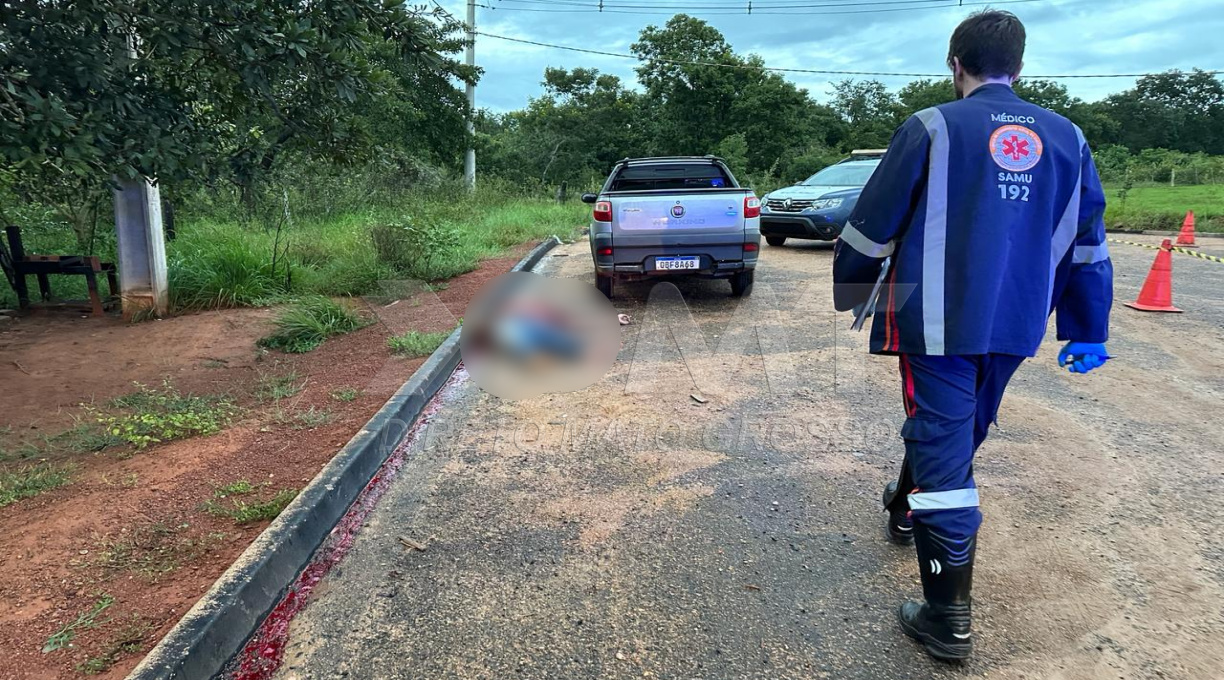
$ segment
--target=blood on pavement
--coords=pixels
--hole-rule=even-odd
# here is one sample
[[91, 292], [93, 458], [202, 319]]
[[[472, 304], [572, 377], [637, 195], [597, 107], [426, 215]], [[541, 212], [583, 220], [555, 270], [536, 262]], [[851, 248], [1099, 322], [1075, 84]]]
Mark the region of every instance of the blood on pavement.
[[417, 421], [330, 533], [280, 601], [267, 616], [240, 652], [230, 662], [220, 676], [232, 680], [265, 680], [272, 677], [281, 664], [288, 639], [290, 624], [294, 617], [305, 608], [313, 591], [331, 569], [343, 559], [351, 548], [358, 532], [402, 466], [405, 452], [418, 439], [422, 426], [426, 425], [439, 408], [448, 390], [468, 377], [461, 364], [454, 374], [423, 410]]

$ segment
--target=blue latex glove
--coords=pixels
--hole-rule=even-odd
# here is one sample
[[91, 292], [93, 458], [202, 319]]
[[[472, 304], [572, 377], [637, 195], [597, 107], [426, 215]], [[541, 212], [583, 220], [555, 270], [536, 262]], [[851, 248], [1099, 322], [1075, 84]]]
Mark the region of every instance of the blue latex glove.
[[1067, 367], [1070, 372], [1075, 373], [1085, 374], [1101, 366], [1112, 357], [1108, 353], [1104, 344], [1100, 343], [1089, 343], [1069, 342], [1060, 352], [1058, 358], [1060, 366]]

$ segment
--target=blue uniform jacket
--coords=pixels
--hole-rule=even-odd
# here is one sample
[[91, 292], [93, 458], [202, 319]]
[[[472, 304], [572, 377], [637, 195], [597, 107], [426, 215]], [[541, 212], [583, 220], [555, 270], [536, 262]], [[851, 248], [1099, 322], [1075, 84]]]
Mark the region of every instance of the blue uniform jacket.
[[870, 346], [874, 354], [964, 355], [994, 353], [1034, 356], [1041, 342], [1051, 313], [1056, 310], [1058, 339], [1094, 343], [1106, 342], [1112, 301], [1112, 264], [1108, 255], [1103, 219], [1105, 198], [1089, 148], [1080, 129], [1064, 117], [1020, 99], [1006, 84], [988, 84], [972, 92], [967, 98], [919, 112], [897, 130], [884, 159], [864, 189], [836, 247], [833, 269], [835, 307], [843, 312], [866, 301], [885, 257], [892, 256], [893, 266], [876, 306]]

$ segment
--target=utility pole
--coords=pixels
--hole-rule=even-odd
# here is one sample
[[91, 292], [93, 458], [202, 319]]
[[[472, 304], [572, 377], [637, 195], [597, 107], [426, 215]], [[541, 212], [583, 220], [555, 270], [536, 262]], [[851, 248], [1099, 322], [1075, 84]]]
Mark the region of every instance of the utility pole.
[[[469, 113], [466, 126], [469, 137], [469, 146], [465, 153], [464, 164], [464, 177], [465, 185], [470, 192], [475, 188], [476, 162], [474, 144], [476, 101], [475, 84], [469, 81], [466, 85], [466, 96], [469, 108]], [[470, 68], [475, 68], [476, 8], [475, 0], [467, 0], [467, 41], [465, 55], [465, 63]]]

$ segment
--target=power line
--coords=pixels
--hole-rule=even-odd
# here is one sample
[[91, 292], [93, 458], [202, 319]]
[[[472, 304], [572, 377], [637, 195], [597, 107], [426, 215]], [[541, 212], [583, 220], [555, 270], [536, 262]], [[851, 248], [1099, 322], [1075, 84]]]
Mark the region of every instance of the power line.
[[[730, 5], [713, 7], [706, 5], [644, 5], [622, 4], [616, 2], [592, 3], [568, 2], [574, 8], [509, 7], [484, 4], [477, 6], [497, 11], [555, 13], [589, 13], [655, 15], [672, 15], [677, 10], [685, 10], [704, 15], [787, 15], [802, 14], [806, 16], [825, 16], [909, 12], [934, 9], [1022, 4], [1048, 1], [1044, 0], [997, 0], [993, 2], [973, 2], [967, 3], [955, 0], [928, 0], [943, 3], [908, 7], [883, 7], [869, 9], [797, 12], [789, 11], [777, 11], [784, 9], [804, 9], [826, 7], [853, 6], [853, 4], [813, 4], [765, 5], [763, 10], [756, 9], [757, 3], [744, 0], [739, 7]], [[866, 5], [883, 4], [899, 4], [882, 2], [878, 3], [862, 3]], [[541, 3], [561, 7], [563, 3]]]
[[[774, 67], [699, 61], [679, 60], [655, 57], [649, 60], [659, 62], [682, 65], [705, 66], [751, 70], [762, 70], [775, 72], [846, 76], [903, 77], [916, 78], [945, 78], [950, 77], [947, 72], [937, 74], [831, 70]], [[476, 35], [517, 43], [594, 55], [641, 60], [637, 55], [579, 48], [493, 34], [477, 31]], [[1079, 79], [1102, 78], [1140, 78], [1157, 74], [1141, 73], [1139, 74], [1078, 74], [1025, 76], [1031, 79]], [[1210, 75], [1216, 75], [1224, 71], [1213, 70], [1204, 72]]]
[[[744, 12], [750, 4], [753, 10], [760, 8], [833, 8], [860, 7], [879, 7], [887, 5], [901, 5], [905, 6], [928, 5], [935, 3], [948, 4], [952, 0], [889, 0], [806, 3], [795, 5], [796, 0], [667, 0], [657, 3], [644, 3], [631, 0], [609, 0], [602, 3], [590, 0], [496, 0], [499, 6], [502, 2], [559, 7], [577, 7], [599, 11], [600, 8], [631, 8], [670, 9], [677, 8], [727, 10]], [[897, 9], [926, 9], [923, 7], [906, 7]], [[495, 6], [494, 9], [515, 9]], [[698, 1], [704, 4], [693, 4]]]

